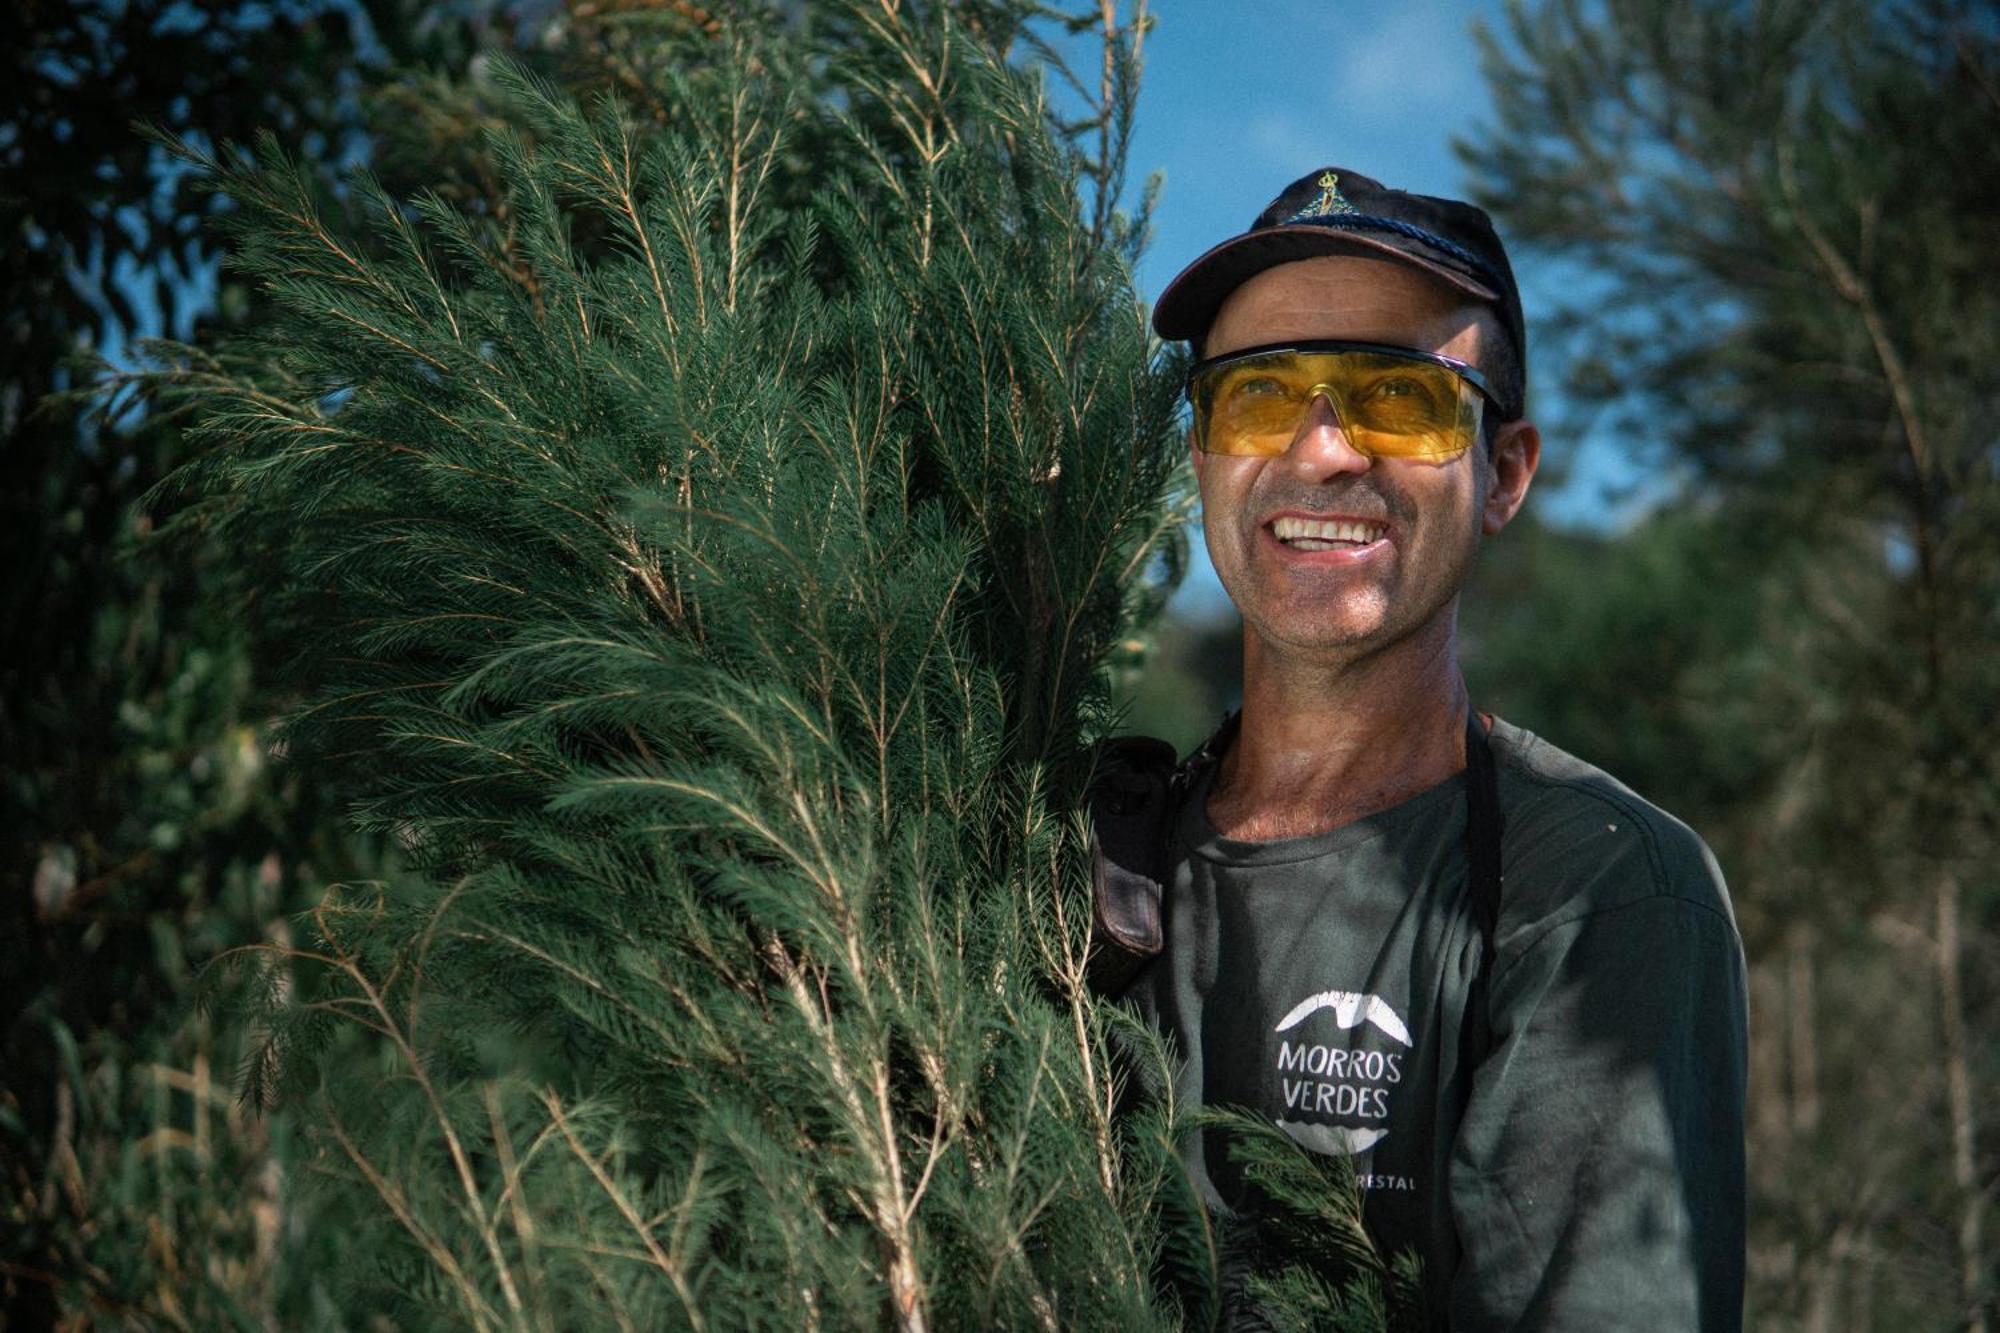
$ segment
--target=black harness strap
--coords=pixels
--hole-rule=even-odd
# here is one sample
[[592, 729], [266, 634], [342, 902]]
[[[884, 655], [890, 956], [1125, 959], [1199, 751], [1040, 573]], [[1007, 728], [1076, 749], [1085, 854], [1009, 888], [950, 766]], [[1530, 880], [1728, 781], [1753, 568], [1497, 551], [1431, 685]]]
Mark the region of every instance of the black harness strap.
[[1496, 768], [1489, 738], [1475, 711], [1468, 715], [1466, 747], [1467, 755], [1467, 818], [1466, 839], [1472, 912], [1484, 938], [1482, 966], [1491, 962], [1503, 884], [1501, 856], [1504, 820], [1499, 801]]
[[1502, 856], [1504, 821], [1498, 794], [1497, 770], [1488, 734], [1475, 709], [1468, 712], [1466, 743], [1466, 836], [1469, 905], [1480, 936], [1480, 958], [1467, 995], [1460, 1025], [1459, 1065], [1465, 1097], [1470, 1095], [1470, 1072], [1488, 1055], [1491, 1045], [1487, 992], [1494, 959], [1495, 941], [1503, 887]]

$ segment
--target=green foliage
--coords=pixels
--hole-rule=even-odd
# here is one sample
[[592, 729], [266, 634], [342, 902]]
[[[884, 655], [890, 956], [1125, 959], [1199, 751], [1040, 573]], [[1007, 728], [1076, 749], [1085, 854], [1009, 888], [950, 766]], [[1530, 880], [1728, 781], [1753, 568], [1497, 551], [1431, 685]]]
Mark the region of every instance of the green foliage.
[[[270, 1211], [283, 1182], [288, 1127], [245, 1120], [228, 1106], [242, 1035], [233, 1023], [189, 1016], [194, 968], [218, 951], [256, 941], [318, 889], [315, 874], [352, 875], [376, 863], [331, 817], [335, 802], [310, 773], [274, 774], [261, 728], [255, 617], [240, 614], [240, 586], [211, 550], [166, 560], [137, 501], [175, 462], [182, 440], [175, 421], [120, 412], [100, 416], [74, 389], [95, 375], [90, 354], [122, 360], [141, 335], [255, 317], [240, 287], [212, 280], [216, 254], [185, 167], [130, 129], [134, 118], [224, 137], [268, 124], [317, 155], [348, 152], [359, 129], [364, 10], [378, 50], [436, 51], [455, 23], [416, 38], [401, 0], [357, 5], [82, 0], [5, 6], [0, 31], [10, 74], [0, 108], [0, 528], [8, 574], [0, 600], [0, 881], [0, 1299], [0, 1324], [27, 1329], [89, 1318], [111, 1327], [222, 1327], [297, 1314], [272, 1280], [298, 1239]], [[337, 1235], [311, 1238], [321, 1262], [340, 1264]], [[308, 1296], [312, 1266], [299, 1264], [297, 1294]]]
[[[503, 123], [489, 143], [510, 221], [504, 244], [437, 196], [397, 199], [366, 185], [368, 235], [324, 221], [305, 175], [267, 142], [253, 162], [188, 151], [231, 197], [236, 259], [282, 313], [224, 357], [189, 354], [163, 391], [201, 405], [203, 503], [186, 519], [259, 560], [259, 604], [294, 640], [309, 705], [286, 729], [292, 763], [352, 773], [364, 825], [396, 840], [416, 873], [339, 891], [311, 916], [296, 946], [236, 956], [269, 997], [250, 1086], [261, 1096], [316, 1085], [309, 1101], [332, 1206], [368, 1221], [342, 1306], [408, 1326], [1142, 1326], [1153, 1322], [1160, 1118], [1113, 1123], [1112, 1020], [1083, 989], [1088, 877], [1074, 823], [1089, 738], [1108, 716], [1105, 659], [1164, 589], [1146, 577], [1177, 537], [1161, 499], [1175, 464], [1173, 378], [1157, 371], [1122, 258], [1130, 228], [1085, 225], [1078, 176], [1031, 83], [983, 50], [953, 12], [851, 6], [837, 102], [807, 101], [773, 73], [808, 64], [779, 37], [729, 36], [680, 114], [643, 131], [615, 101], [582, 108], [518, 70], [496, 76]], [[794, 134], [845, 144], [800, 182], [785, 175]], [[356, 1024], [381, 1070], [326, 1059], [327, 1041]]]
[[1126, 710], [1126, 729], [1162, 738], [1186, 755], [1212, 734], [1223, 717], [1242, 703], [1242, 627], [1233, 613], [1222, 619], [1201, 619], [1170, 613], [1146, 632], [1132, 638], [1120, 663], [1119, 700]]
[[1237, 1223], [1222, 1243], [1222, 1266], [1241, 1293], [1249, 1317], [1272, 1329], [1311, 1328], [1336, 1333], [1415, 1330], [1424, 1326], [1420, 1261], [1408, 1251], [1385, 1261], [1362, 1225], [1363, 1197], [1349, 1157], [1304, 1152], [1271, 1120], [1243, 1111], [1218, 1107], [1193, 1116], [1195, 1127], [1225, 1133], [1228, 1157], [1242, 1168], [1244, 1181], [1260, 1202], [1254, 1219]]

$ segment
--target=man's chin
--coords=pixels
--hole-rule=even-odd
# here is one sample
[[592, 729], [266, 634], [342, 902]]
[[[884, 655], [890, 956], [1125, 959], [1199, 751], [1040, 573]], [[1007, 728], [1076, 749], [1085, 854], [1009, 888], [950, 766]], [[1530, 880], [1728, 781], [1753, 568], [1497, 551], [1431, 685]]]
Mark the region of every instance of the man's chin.
[[1370, 655], [1397, 641], [1393, 627], [1380, 617], [1325, 617], [1304, 621], [1296, 619], [1246, 621], [1266, 651], [1275, 658], [1337, 666]]
[[1416, 612], [1385, 595], [1332, 598], [1316, 605], [1290, 600], [1275, 614], [1268, 604], [1238, 605], [1243, 612], [1246, 635], [1256, 643], [1251, 651], [1271, 661], [1323, 667], [1344, 667], [1411, 644], [1434, 643], [1440, 638], [1449, 643], [1455, 618], [1453, 601]]

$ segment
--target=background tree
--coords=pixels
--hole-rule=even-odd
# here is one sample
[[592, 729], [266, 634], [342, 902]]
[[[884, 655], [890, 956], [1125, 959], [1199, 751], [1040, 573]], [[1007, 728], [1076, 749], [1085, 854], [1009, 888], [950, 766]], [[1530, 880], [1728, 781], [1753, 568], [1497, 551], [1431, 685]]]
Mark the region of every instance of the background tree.
[[1487, 41], [1498, 121], [1465, 149], [1482, 200], [1517, 244], [1599, 278], [1541, 330], [1567, 393], [1676, 484], [1677, 501], [1578, 561], [1563, 540], [1527, 544], [1543, 593], [1474, 627], [1479, 694], [1602, 761], [1704, 828], [1728, 867], [1754, 968], [1752, 1312], [1762, 1326], [1991, 1328], [1994, 1298], [1992, 1102], [1994, 995], [1996, 775], [1982, 731], [1996, 688], [1995, 409], [2000, 407], [2000, 311], [1987, 269], [2000, 208], [2000, 36], [1983, 7], [1944, 0], [1884, 4], [1611, 0], [1599, 6], [1513, 4], [1504, 40]]
[[82, 395], [98, 356], [129, 365], [136, 339], [247, 327], [269, 314], [250, 286], [217, 273], [218, 248], [205, 226], [214, 201], [167, 152], [132, 129], [140, 120], [199, 137], [274, 131], [332, 184], [334, 169], [371, 145], [369, 89], [413, 69], [462, 69], [482, 39], [481, 5], [443, 20], [404, 0], [262, 4], [75, 1], [7, 6], [0, 27], [11, 76], [0, 101], [0, 276], [6, 355], [0, 358], [0, 535], [8, 571], [0, 601], [0, 879], [0, 1298], [9, 1329], [87, 1320], [146, 1327], [212, 1327], [257, 1320], [300, 1326], [321, 1269], [338, 1266], [338, 1232], [307, 1228], [289, 1205], [290, 1125], [234, 1109], [241, 1029], [226, 1013], [190, 1015], [194, 968], [220, 949], [265, 938], [319, 893], [321, 876], [351, 875], [377, 858], [338, 818], [340, 798], [313, 774], [272, 766], [261, 721], [273, 705], [264, 666], [286, 646], [266, 638], [221, 553], [196, 541], [168, 559], [139, 500], [181, 455], [177, 422], [131, 411], [100, 418]]

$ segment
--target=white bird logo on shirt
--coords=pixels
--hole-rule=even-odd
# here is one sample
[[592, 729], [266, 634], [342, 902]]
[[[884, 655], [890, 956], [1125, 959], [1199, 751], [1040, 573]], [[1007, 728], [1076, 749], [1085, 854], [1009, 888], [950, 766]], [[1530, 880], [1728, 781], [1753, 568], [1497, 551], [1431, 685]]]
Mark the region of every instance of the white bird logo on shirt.
[[1354, 1128], [1297, 1122], [1280, 1119], [1276, 1123], [1287, 1136], [1309, 1150], [1331, 1156], [1350, 1156], [1365, 1152], [1387, 1136], [1387, 1131], [1379, 1128]]
[[1372, 994], [1330, 989], [1309, 997], [1291, 1009], [1273, 1030], [1279, 1033], [1287, 1031], [1322, 1009], [1332, 1008], [1339, 1028], [1349, 1031], [1364, 1020], [1406, 1047], [1413, 1045], [1407, 1029], [1400, 1018], [1387, 1002]]

